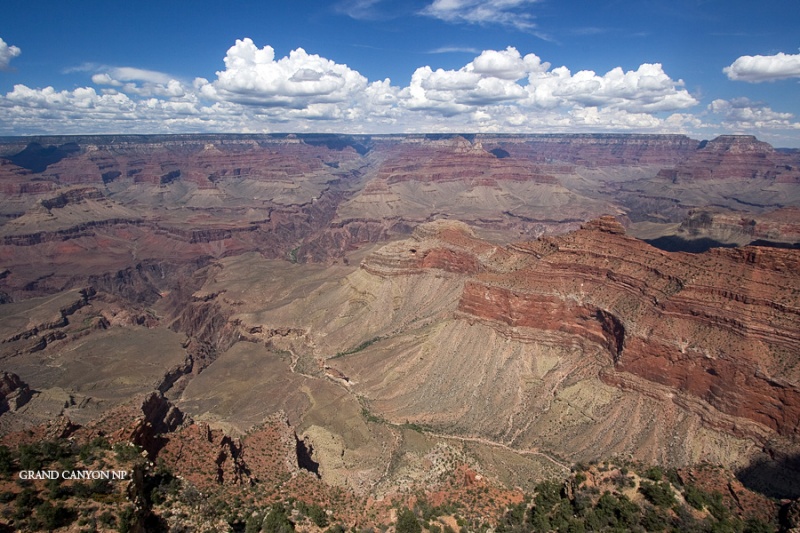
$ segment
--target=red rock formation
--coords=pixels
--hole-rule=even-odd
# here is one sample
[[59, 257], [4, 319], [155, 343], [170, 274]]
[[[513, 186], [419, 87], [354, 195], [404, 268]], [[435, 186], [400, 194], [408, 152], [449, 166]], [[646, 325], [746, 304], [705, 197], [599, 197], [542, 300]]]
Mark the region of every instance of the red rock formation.
[[55, 184], [49, 181], [32, 181], [32, 173], [29, 171], [14, 164], [7, 160], [0, 158], [0, 193], [6, 196], [25, 194], [35, 194], [48, 192], [56, 188]]
[[155, 185], [165, 185], [177, 180], [185, 180], [203, 189], [213, 189], [218, 181], [230, 178], [253, 178], [269, 180], [290, 180], [323, 169], [325, 163], [336, 163], [357, 157], [353, 150], [332, 151], [300, 142], [293, 143], [270, 141], [261, 143], [251, 140], [229, 140], [218, 137], [188, 137], [184, 139], [157, 136], [152, 142], [144, 138], [118, 141], [112, 137], [100, 137], [101, 144], [90, 144], [77, 156], [65, 158], [51, 165], [42, 174], [46, 179], [62, 184], [107, 184], [116, 180]]
[[[114, 432], [112, 441], [131, 443], [142, 447], [150, 457], [155, 457], [164, 445], [166, 440], [161, 435], [177, 430], [184, 421], [184, 414], [159, 393], [154, 392], [144, 398], [138, 411], [136, 421], [131, 424], [125, 425]], [[114, 412], [105, 416], [106, 424], [119, 423]]]
[[700, 145], [698, 149], [685, 160], [677, 165], [674, 170], [667, 170], [661, 175], [674, 181], [716, 179], [736, 180], [749, 179], [768, 179], [784, 183], [798, 183], [800, 179], [800, 161], [797, 156], [777, 152], [768, 144], [757, 140], [754, 136], [742, 135], [723, 135]]
[[[480, 143], [472, 144], [465, 139], [459, 137], [443, 141], [428, 143], [405, 143], [393, 146], [389, 156], [378, 169], [378, 178], [388, 185], [405, 181], [433, 182], [466, 181], [473, 186], [494, 186], [498, 180], [519, 181], [533, 181], [541, 183], [558, 183], [554, 177], [543, 172], [540, 167], [525, 159], [511, 157], [501, 159], [483, 149]], [[370, 193], [379, 192], [381, 186], [379, 181], [365, 192]]]
[[159, 458], [174, 467], [175, 473], [185, 478], [201, 489], [216, 484], [241, 484], [249, 481], [246, 467], [242, 459], [242, 442], [238, 439], [232, 438], [221, 431], [212, 429], [207, 424], [192, 424], [170, 435], [167, 443], [159, 452]]
[[27, 403], [32, 396], [32, 392], [27, 384], [20, 379], [16, 374], [9, 372], [0, 372], [0, 414], [8, 410], [15, 411]]
[[743, 244], [761, 240], [771, 243], [779, 243], [792, 244], [800, 242], [800, 209], [793, 207], [788, 207], [757, 215], [743, 215], [736, 213], [719, 212], [712, 209], [701, 209], [693, 210], [679, 228], [679, 234], [693, 238], [706, 236], [721, 240], [730, 239]]
[[[585, 166], [673, 164], [683, 160], [697, 148], [698, 142], [682, 135], [627, 135], [605, 134], [584, 134], [562, 135], [499, 136], [483, 135], [478, 136], [487, 150], [502, 148], [512, 156], [538, 162], [549, 163], [553, 161], [567, 162]], [[553, 173], [564, 173], [570, 171], [570, 167], [562, 167], [561, 171], [551, 166], [549, 171]]]
[[748, 489], [728, 470], [710, 465], [701, 465], [697, 467], [680, 469], [676, 472], [682, 484], [698, 488], [709, 494], [718, 493], [724, 505], [735, 515], [741, 518], [756, 517], [768, 524], [778, 513], [779, 507], [778, 503], [763, 495]]
[[501, 255], [505, 255], [488, 243], [477, 238], [467, 225], [457, 221], [440, 220], [418, 227], [412, 235], [411, 240], [387, 245], [369, 256], [362, 262], [362, 268], [374, 274], [382, 276], [403, 275], [420, 272], [432, 268], [460, 274], [475, 274], [483, 269], [479, 255], [491, 250]]
[[621, 384], [614, 374], [636, 376], [643, 388], [648, 381], [664, 385], [702, 400], [722, 413], [746, 419], [795, 440], [800, 439], [800, 276], [800, 251], [767, 248], [717, 249], [701, 255], [663, 252], [622, 234], [622, 226], [606, 217], [568, 235], [510, 247], [512, 258], [494, 265], [481, 263], [481, 272], [467, 282], [458, 308], [463, 317], [484, 321], [509, 334], [541, 342], [550, 332], [606, 347], [615, 370], [603, 376], [609, 384]]

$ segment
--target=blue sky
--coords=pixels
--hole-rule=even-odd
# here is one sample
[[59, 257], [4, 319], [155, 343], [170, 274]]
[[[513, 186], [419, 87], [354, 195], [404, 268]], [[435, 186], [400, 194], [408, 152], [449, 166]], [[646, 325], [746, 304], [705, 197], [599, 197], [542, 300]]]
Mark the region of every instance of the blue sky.
[[89, 1], [66, 2], [3, 0], [0, 19], [0, 134], [159, 132], [322, 132], [383, 133], [432, 131], [535, 133], [598, 132], [686, 133], [696, 138], [710, 138], [722, 133], [749, 133], [779, 146], [800, 147], [800, 12], [795, 1], [624, 0], [423, 0], [403, 2], [384, 0], [297, 1], [281, 2], [142, 1], [133, 3]]

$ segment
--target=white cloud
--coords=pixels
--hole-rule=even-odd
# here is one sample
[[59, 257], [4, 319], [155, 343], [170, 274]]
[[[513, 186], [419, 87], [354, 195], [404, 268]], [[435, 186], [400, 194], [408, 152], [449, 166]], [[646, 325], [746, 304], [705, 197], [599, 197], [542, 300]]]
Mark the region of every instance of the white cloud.
[[109, 74], [116, 79], [123, 81], [138, 81], [156, 84], [168, 84], [171, 78], [168, 74], [150, 70], [140, 69], [132, 67], [117, 67], [110, 69]]
[[202, 106], [193, 95], [181, 99], [145, 98], [131, 97], [119, 91], [100, 93], [90, 87], [76, 89], [72, 91], [58, 91], [51, 87], [33, 89], [23, 85], [15, 85], [13, 90], [4, 97], [0, 97], [0, 123], [14, 133], [129, 133], [226, 131], [241, 130], [241, 113], [233, 107], [221, 105]]
[[529, 78], [529, 91], [534, 102], [545, 107], [560, 105], [602, 106], [637, 113], [645, 112], [652, 113], [684, 109], [697, 105], [699, 101], [682, 88], [684, 84], [682, 80], [673, 80], [664, 72], [661, 64], [642, 64], [637, 70], [624, 72], [619, 66], [600, 77], [592, 71], [581, 71], [573, 75], [563, 66], [545, 74], [533, 73]]
[[431, 4], [424, 8], [420, 13], [424, 15], [433, 17], [447, 22], [458, 23], [480, 24], [484, 25], [495, 24], [512, 27], [525, 31], [533, 30], [536, 26], [532, 15], [521, 10], [526, 6], [537, 2], [539, 0], [434, 0]]
[[[484, 51], [474, 60], [458, 70], [433, 70], [428, 66], [417, 69], [412, 77], [411, 84], [399, 94], [407, 109], [437, 112], [446, 116], [474, 111], [473, 107], [500, 104], [511, 104], [528, 111], [560, 108], [566, 110], [577, 107], [599, 107], [630, 113], [654, 113], [680, 110], [695, 106], [699, 101], [682, 88], [684, 82], [672, 80], [664, 71], [660, 64], [643, 64], [635, 71], [624, 72], [620, 67], [600, 76], [591, 71], [580, 71], [573, 75], [565, 66], [550, 70], [550, 64], [533, 54], [522, 56], [513, 46], [501, 51]], [[525, 83], [518, 82], [525, 77]]]
[[[603, 74], [587, 70], [572, 73], [566, 66], [553, 67], [535, 54], [522, 54], [514, 47], [477, 53], [462, 68], [450, 70], [421, 66], [413, 74], [407, 86], [393, 85], [390, 79], [371, 82], [354, 69], [299, 48], [280, 58], [270, 46], [257, 47], [250, 38], [237, 41], [224, 56], [224, 66], [213, 79], [197, 78], [191, 83], [161, 72], [130, 67], [83, 65], [75, 70], [89, 73], [93, 85], [68, 91], [19, 85], [0, 99], [0, 134], [152, 132], [267, 132], [271, 131], [380, 133], [401, 132], [520, 132], [623, 131], [689, 133], [714, 127], [686, 110], [699, 103], [684, 87], [683, 81], [671, 79], [660, 64], [644, 64], [631, 71], [615, 68]], [[796, 118], [787, 113], [779, 113], [762, 104], [741, 100], [715, 100], [702, 116], [737, 130], [748, 128], [775, 128], [768, 131], [797, 128]]]
[[485, 76], [509, 80], [518, 80], [530, 73], [536, 73], [548, 71], [550, 63], [542, 63], [539, 57], [534, 54], [528, 54], [523, 58], [515, 48], [509, 46], [506, 50], [500, 51], [488, 50], [484, 51], [472, 62], [465, 67], [466, 70]]
[[13, 58], [17, 57], [21, 54], [21, 50], [18, 46], [9, 45], [0, 37], [0, 70], [4, 70], [8, 68], [10, 62]]
[[473, 47], [447, 46], [443, 46], [429, 51], [426, 53], [431, 54], [460, 53], [465, 53], [476, 54], [481, 51]]
[[716, 99], [708, 107], [709, 112], [720, 117], [724, 126], [737, 131], [748, 131], [756, 129], [800, 129], [800, 125], [793, 114], [774, 111], [763, 103], [752, 101], [746, 98], [737, 98], [732, 100]]
[[606, 129], [617, 130], [644, 130], [655, 129], [662, 125], [662, 121], [656, 117], [647, 113], [632, 113], [625, 111], [612, 110], [607, 108], [588, 107], [574, 109], [570, 111], [571, 120], [570, 125], [574, 127], [587, 127], [591, 129], [599, 127]]
[[217, 72], [216, 80], [201, 87], [202, 94], [208, 98], [247, 105], [271, 106], [298, 109], [304, 109], [314, 104], [331, 103], [345, 103], [367, 88], [367, 79], [355, 70], [316, 55], [307, 53], [301, 48], [291, 51], [289, 56], [276, 60], [274, 49], [270, 46], [258, 49], [251, 39], [238, 40], [228, 51], [225, 58], [226, 70]]
[[359, 20], [370, 20], [378, 17], [377, 13], [375, 9], [380, 0], [342, 0], [333, 7], [338, 11], [345, 14], [350, 17]]
[[523, 100], [527, 95], [523, 87], [516, 82], [531, 72], [541, 72], [549, 68], [549, 63], [543, 63], [535, 54], [529, 54], [524, 57], [512, 46], [502, 51], [485, 50], [474, 60], [458, 70], [433, 70], [428, 66], [418, 68], [413, 75], [409, 86], [401, 91], [400, 96], [404, 106], [411, 110], [432, 111], [447, 116], [475, 111], [474, 107]]
[[131, 67], [117, 67], [101, 66], [88, 63], [78, 67], [73, 67], [69, 72], [96, 71], [91, 77], [92, 82], [96, 85], [112, 87], [114, 89], [104, 89], [105, 93], [121, 92], [130, 95], [134, 95], [142, 97], [156, 97], [175, 98], [184, 96], [187, 90], [182, 83], [165, 73]]
[[730, 79], [757, 83], [767, 81], [773, 81], [796, 77], [800, 77], [800, 54], [791, 55], [782, 53], [769, 56], [742, 56], [738, 58], [729, 66], [722, 70]]

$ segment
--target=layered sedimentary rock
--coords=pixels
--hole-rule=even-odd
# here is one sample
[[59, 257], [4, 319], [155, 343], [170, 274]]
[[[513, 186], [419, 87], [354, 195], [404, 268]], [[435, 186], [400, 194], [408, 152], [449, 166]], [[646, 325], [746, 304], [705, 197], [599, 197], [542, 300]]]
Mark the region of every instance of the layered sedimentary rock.
[[693, 211], [681, 224], [676, 235], [689, 239], [706, 237], [719, 242], [730, 242], [742, 245], [749, 244], [785, 247], [800, 246], [795, 243], [800, 243], [800, 209], [793, 207], [788, 207], [757, 215], [745, 215], [723, 212], [712, 209], [701, 209]]
[[[14, 245], [72, 241], [85, 249], [106, 241], [144, 243], [130, 225], [141, 226], [154, 239], [150, 250], [175, 246], [173, 240], [214, 246], [194, 247], [192, 254], [223, 255], [257, 249], [301, 262], [337, 260], [354, 247], [409, 232], [420, 223], [442, 217], [457, 218], [506, 238], [528, 238], [576, 229], [580, 223], [604, 213], [628, 214], [631, 220], [681, 220], [690, 209], [711, 203], [738, 208], [750, 202], [754, 210], [800, 204], [800, 197], [794, 189], [798, 167], [797, 153], [776, 151], [751, 137], [724, 136], [704, 143], [678, 135], [479, 135], [339, 136], [335, 135], [220, 135], [43, 137], [30, 140], [27, 148], [0, 158], [0, 213], [9, 223], [2, 230], [4, 240]], [[751, 183], [694, 190], [690, 184], [712, 178], [712, 182], [747, 179]], [[91, 188], [93, 195], [64, 204], [57, 199]], [[665, 181], [676, 189], [673, 199], [665, 199]], [[129, 246], [128, 253], [138, 256], [141, 246]], [[21, 144], [16, 140], [5, 146], [18, 150]], [[80, 242], [83, 238], [96, 236], [95, 242]]]
[[710, 141], [701, 143], [695, 151], [673, 169], [662, 171], [662, 175], [675, 181], [690, 180], [732, 179], [736, 180], [749, 179], [769, 179], [781, 183], [800, 183], [800, 162], [796, 156], [775, 151], [770, 144], [757, 140], [754, 136], [722, 135]]
[[487, 322], [546, 331], [554, 330], [603, 345], [614, 362], [614, 371], [604, 374], [607, 383], [616, 383], [618, 373], [626, 373], [696, 396], [723, 413], [755, 421], [795, 440], [800, 434], [800, 398], [798, 357], [800, 310], [798, 298], [800, 259], [798, 252], [753, 247], [739, 250], [716, 250], [703, 255], [668, 254], [621, 235], [622, 227], [605, 218], [573, 234], [536, 244], [514, 246], [514, 251], [532, 256], [514, 269], [484, 272], [466, 285], [458, 310]]
[[581, 221], [612, 210], [607, 203], [569, 189], [559, 181], [559, 175], [574, 172], [574, 166], [566, 162], [553, 162], [546, 157], [538, 158], [526, 154], [514, 155], [499, 146], [524, 140], [519, 138], [495, 138], [479, 136], [446, 136], [441, 138], [429, 139], [411, 137], [392, 143], [387, 139], [377, 139], [369, 157], [373, 163], [364, 187], [339, 207], [334, 223], [345, 228], [362, 226], [369, 221], [382, 221], [385, 233], [396, 232], [405, 227], [408, 231], [420, 223], [442, 217], [459, 219], [476, 226], [507, 235], [522, 235], [536, 236], [545, 232], [562, 231], [575, 227]]
[[[0, 296], [7, 303], [1, 353], [5, 366], [36, 390], [29, 413], [65, 413], [82, 422], [120, 403], [126, 394], [160, 391], [188, 413], [240, 433], [282, 408], [322, 458], [320, 472], [344, 485], [373, 487], [385, 482], [382, 466], [391, 462], [398, 426], [417, 423], [436, 438], [496, 447], [557, 470], [564, 466], [553, 452], [579, 461], [621, 453], [666, 463], [745, 461], [758, 449], [790, 451], [797, 446], [800, 414], [798, 347], [798, 251], [750, 247], [695, 255], [666, 253], [628, 236], [618, 220], [682, 221], [690, 209], [711, 204], [739, 206], [746, 211], [718, 210], [707, 225], [712, 231], [751, 232], [753, 238], [796, 235], [794, 156], [744, 138], [722, 138], [702, 144], [682, 136], [216, 136], [88, 138], [49, 153], [47, 163], [26, 157], [1, 161], [3, 225], [0, 229]], [[80, 299], [78, 290], [89, 287], [94, 291], [81, 308], [62, 315], [61, 299]], [[220, 434], [191, 436], [222, 450]], [[698, 213], [687, 220], [687, 231], [707, 224]], [[94, 358], [103, 372], [88, 373], [85, 353]], [[42, 146], [63, 147], [68, 139], [40, 139]], [[783, 207], [772, 214], [750, 213], [769, 206]], [[133, 373], [123, 388], [113, 376]], [[608, 211], [621, 216], [586, 221]], [[165, 348], [154, 358], [152, 344]], [[126, 350], [107, 350], [117, 342]]]
[[541, 162], [563, 161], [579, 165], [597, 166], [670, 164], [685, 160], [698, 146], [699, 142], [682, 135], [635, 135], [586, 134], [576, 135], [484, 136], [479, 136], [488, 149], [501, 149], [515, 156]]
[[465, 225], [445, 220], [420, 226], [409, 240], [394, 242], [367, 256], [358, 270], [336, 286], [264, 313], [239, 315], [246, 325], [261, 320], [291, 325], [302, 315], [311, 328], [290, 345], [299, 356], [332, 357], [325, 365], [327, 375], [366, 400], [375, 412], [393, 422], [411, 421], [435, 432], [495, 442], [517, 449], [550, 451], [581, 460], [617, 453], [682, 465], [704, 460], [743, 464], [763, 447], [785, 453], [797, 448], [800, 435], [800, 357], [798, 346], [800, 256], [797, 251], [754, 247], [697, 254], [667, 253], [625, 235], [624, 228], [612, 218], [600, 218], [569, 234], [500, 247], [482, 240]]

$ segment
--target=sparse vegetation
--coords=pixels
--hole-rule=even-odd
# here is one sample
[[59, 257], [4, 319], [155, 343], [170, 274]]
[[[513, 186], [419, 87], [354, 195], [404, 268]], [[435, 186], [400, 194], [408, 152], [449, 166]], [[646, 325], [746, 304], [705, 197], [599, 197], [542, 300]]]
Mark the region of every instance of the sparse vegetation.
[[396, 528], [396, 533], [422, 533], [422, 528], [416, 516], [413, 511], [407, 508], [403, 508], [399, 513]]
[[362, 407], [361, 412], [362, 417], [368, 422], [373, 423], [386, 423], [385, 419], [372, 413], [366, 407]]
[[360, 352], [367, 348], [378, 341], [382, 340], [382, 337], [378, 336], [361, 343], [352, 349], [341, 352], [337, 352], [337, 354], [330, 359], [334, 359]]
[[[463, 484], [463, 470], [451, 482], [455, 498], [435, 506], [424, 489], [416, 491], [411, 502], [396, 502], [397, 520], [393, 525], [381, 522], [388, 510], [384, 507], [366, 512], [347, 490], [328, 486], [309, 477], [277, 477], [267, 482], [202, 490], [173, 474], [163, 459], [145, 471], [141, 492], [148, 513], [133, 510], [120, 486], [103, 479], [73, 483], [58, 479], [25, 481], [14, 476], [22, 464], [40, 464], [46, 469], [64, 461], [73, 461], [81, 469], [87, 459], [95, 465], [144, 464], [140, 449], [123, 443], [110, 447], [105, 439], [96, 439], [83, 445], [55, 442], [0, 449], [0, 461], [5, 461], [7, 485], [16, 489], [0, 491], [0, 508], [17, 530], [52, 530], [77, 522], [84, 531], [109, 530], [132, 531], [144, 524], [147, 530], [160, 530], [167, 519], [177, 523], [210, 523], [222, 517], [233, 530], [249, 532], [287, 532], [312, 527], [335, 533], [347, 531], [355, 516], [369, 517], [373, 533], [394, 525], [396, 532], [435, 533], [453, 532], [447, 520], [455, 520], [460, 531], [486, 531], [492, 527], [497, 533], [537, 531], [577, 532], [594, 531], [677, 531], [759, 533], [775, 530], [775, 524], [766, 523], [759, 517], [741, 517], [728, 507], [721, 493], [702, 491], [696, 484], [675, 485], [679, 478], [675, 470], [650, 467], [636, 467], [646, 475], [634, 492], [634, 478], [627, 469], [606, 461], [594, 466], [574, 465], [570, 478], [540, 481], [525, 499], [510, 501], [484, 481]], [[459, 471], [458, 462], [448, 454], [444, 459], [450, 472]], [[293, 497], [301, 479], [306, 483], [302, 499]], [[421, 427], [408, 423], [394, 427], [422, 431]], [[362, 412], [366, 419], [383, 420], [373, 416], [365, 406]], [[225, 490], [234, 490], [234, 496], [226, 495]], [[686, 503], [675, 496], [680, 491]]]
[[676, 501], [669, 482], [652, 483], [644, 480], [640, 485], [639, 490], [651, 503], [657, 506], [666, 508], [674, 505]]

